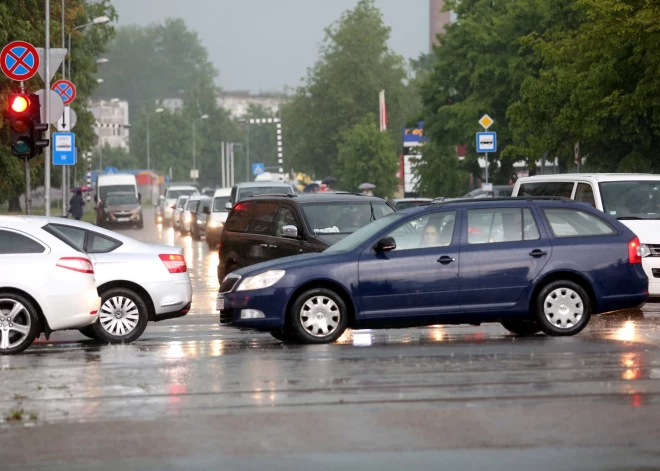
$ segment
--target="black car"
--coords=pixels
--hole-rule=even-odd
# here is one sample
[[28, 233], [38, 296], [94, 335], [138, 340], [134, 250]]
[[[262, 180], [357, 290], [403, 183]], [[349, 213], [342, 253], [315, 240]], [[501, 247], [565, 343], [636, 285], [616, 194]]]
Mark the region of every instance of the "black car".
[[241, 268], [265, 261], [306, 253], [321, 252], [362, 227], [395, 211], [394, 206], [381, 198], [351, 194], [318, 193], [312, 194], [257, 196], [237, 203], [229, 215], [222, 233], [219, 252], [218, 278], [222, 281], [225, 275]]
[[191, 212], [190, 234], [193, 240], [201, 240], [202, 236], [206, 236], [207, 219], [212, 203], [213, 199], [209, 197], [198, 200], [195, 208]]
[[144, 225], [142, 208], [137, 196], [132, 192], [119, 192], [115, 193], [110, 193], [102, 200], [97, 209], [96, 225], [103, 227], [133, 226], [142, 229]]

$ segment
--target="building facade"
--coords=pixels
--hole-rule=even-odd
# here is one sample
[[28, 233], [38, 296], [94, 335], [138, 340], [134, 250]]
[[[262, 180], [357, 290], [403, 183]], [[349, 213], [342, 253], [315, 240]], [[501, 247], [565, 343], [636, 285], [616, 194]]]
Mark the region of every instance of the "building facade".
[[[279, 112], [281, 107], [288, 99], [287, 95], [276, 93], [268, 93], [252, 94], [248, 91], [223, 91], [218, 97], [216, 101], [218, 107], [222, 108], [229, 112], [232, 118], [242, 118], [247, 115], [250, 106], [254, 105], [264, 107], [276, 116]], [[171, 112], [177, 111], [183, 109], [183, 100], [180, 98], [167, 98], [158, 104]]]
[[108, 145], [113, 148], [122, 148], [128, 151], [129, 147], [130, 126], [129, 119], [129, 103], [124, 100], [115, 99], [111, 100], [102, 100], [91, 103], [90, 109], [96, 120], [94, 129], [97, 136], [97, 141], [95, 149]]

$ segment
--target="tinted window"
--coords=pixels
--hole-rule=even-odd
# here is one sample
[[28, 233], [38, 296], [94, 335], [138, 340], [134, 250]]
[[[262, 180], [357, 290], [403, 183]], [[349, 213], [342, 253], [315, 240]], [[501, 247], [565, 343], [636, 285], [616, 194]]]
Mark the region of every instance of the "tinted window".
[[559, 196], [569, 198], [571, 198], [574, 185], [574, 182], [534, 182], [532, 183], [525, 183], [520, 185], [518, 196]]
[[166, 195], [166, 199], [176, 199], [180, 196], [184, 195], [188, 195], [189, 196], [193, 194], [196, 194], [195, 190], [189, 189], [191, 190], [168, 190]]
[[260, 202], [256, 204], [249, 228], [250, 233], [265, 235], [273, 235], [274, 224], [278, 214], [280, 205], [278, 203]]
[[392, 208], [383, 201], [374, 201], [370, 202], [358, 201], [349, 202], [343, 201], [320, 203], [311, 203], [302, 205], [303, 210], [312, 230], [316, 234], [325, 234], [329, 233], [350, 234], [374, 221], [394, 212]]
[[600, 190], [604, 212], [618, 218], [651, 219], [657, 220], [660, 219], [660, 181], [622, 181], [618, 182], [606, 182], [600, 183]]
[[601, 218], [583, 211], [571, 209], [548, 208], [544, 209], [544, 213], [549, 223], [554, 236], [558, 238], [587, 236], [608, 235], [615, 234], [616, 230]]
[[575, 201], [586, 203], [594, 207], [595, 207], [595, 199], [594, 195], [593, 190], [590, 184], [584, 183], [578, 183], [575, 196]]
[[468, 244], [475, 244], [498, 243], [505, 242], [512, 242], [526, 240], [534, 240], [539, 238], [538, 228], [529, 209], [513, 208], [495, 208], [491, 209], [468, 210]]
[[424, 248], [441, 247], [451, 246], [456, 219], [456, 212], [452, 211], [433, 214], [414, 219], [403, 224], [388, 234], [388, 236], [393, 237], [396, 243], [396, 251]]
[[262, 195], [287, 194], [292, 193], [291, 189], [287, 186], [274, 186], [272, 187], [254, 187], [240, 188], [239, 190], [238, 199], [241, 200], [246, 199], [253, 196]]
[[133, 194], [126, 194], [120, 195], [114, 194], [110, 194], [107, 196], [106, 203], [108, 205], [122, 205], [137, 204], [138, 202], [137, 197]]
[[231, 201], [231, 198], [228, 196], [222, 196], [220, 197], [215, 197], [213, 201], [213, 212], [226, 212], [225, 204]]
[[[68, 244], [72, 242], [79, 251], [84, 251], [85, 243], [85, 238], [87, 233], [84, 229], [68, 226], [50, 224], [46, 227], [52, 230], [47, 231], [64, 242]], [[61, 237], [62, 234], [66, 237]]]
[[202, 200], [204, 201], [200, 201], [198, 205], [197, 210], [198, 213], [202, 213], [203, 212], [205, 208], [210, 208], [211, 204], [211, 200]]
[[100, 186], [99, 191], [101, 198], [105, 198], [109, 193], [118, 193], [135, 192], [136, 188], [135, 185], [114, 185], [110, 186]]
[[500, 197], [511, 197], [513, 191], [513, 187], [509, 188], [495, 189], [495, 194]]
[[283, 205], [280, 212], [277, 222], [276, 231], [275, 235], [279, 237], [282, 235], [282, 231], [283, 227], [289, 225], [296, 226], [298, 229], [298, 233], [300, 236], [301, 230], [296, 221], [294, 210], [290, 206]]
[[186, 211], [194, 211], [196, 208], [199, 201], [200, 200], [188, 200], [187, 204], [186, 205]]
[[254, 208], [254, 202], [246, 202], [244, 203], [240, 203], [235, 206], [229, 216], [225, 224], [225, 229], [229, 231], [238, 232], [247, 232], [250, 223], [250, 219]]
[[324, 251], [324, 253], [340, 253], [352, 251], [368, 241], [372, 237], [389, 225], [393, 223], [397, 220], [404, 217], [406, 214], [399, 212], [395, 212], [362, 228], [333, 245]]
[[0, 230], [0, 254], [36, 254], [45, 252], [45, 248], [40, 244], [29, 238], [16, 233], [3, 230]]
[[115, 240], [97, 233], [90, 231], [88, 240], [87, 245], [87, 253], [105, 253], [110, 252], [122, 245], [121, 242]]

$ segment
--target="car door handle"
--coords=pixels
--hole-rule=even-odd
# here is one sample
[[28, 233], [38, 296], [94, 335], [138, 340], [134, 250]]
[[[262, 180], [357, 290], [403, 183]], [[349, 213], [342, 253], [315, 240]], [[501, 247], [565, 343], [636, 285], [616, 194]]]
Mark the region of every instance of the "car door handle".
[[272, 244], [267, 246], [270, 248], [276, 248], [279, 246]]
[[547, 255], [547, 252], [539, 249], [534, 249], [536, 250], [531, 251], [529, 255], [536, 258], [539, 258]]
[[260, 246], [264, 248], [268, 248], [268, 244], [260, 244]]
[[445, 265], [446, 265], [455, 261], [455, 258], [447, 256], [441, 256], [437, 261], [442, 264]]

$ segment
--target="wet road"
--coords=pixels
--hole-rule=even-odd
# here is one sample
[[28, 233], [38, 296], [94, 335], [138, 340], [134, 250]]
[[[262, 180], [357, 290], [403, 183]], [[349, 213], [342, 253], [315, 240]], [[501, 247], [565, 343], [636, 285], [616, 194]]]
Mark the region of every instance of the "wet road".
[[515, 339], [497, 325], [347, 332], [338, 344], [322, 346], [284, 346], [265, 334], [239, 332], [219, 326], [213, 306], [218, 286], [216, 275], [217, 253], [210, 253], [205, 243], [175, 236], [172, 230], [148, 225], [143, 231], [128, 233], [142, 240], [183, 246], [194, 285], [193, 309], [187, 317], [150, 325], [138, 343], [122, 346], [98, 346], [75, 332], [55, 333], [47, 343], [43, 338], [22, 356], [0, 358], [0, 469], [96, 470], [233, 469], [250, 470], [371, 469], [478, 469], [660, 469], [660, 305], [650, 304], [642, 310], [599, 317], [578, 337]]

